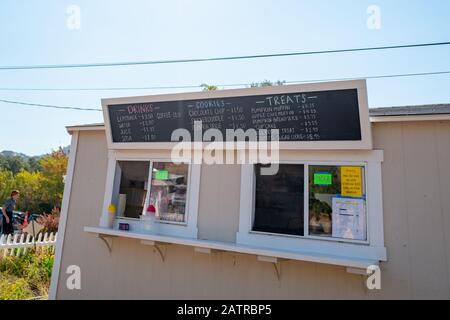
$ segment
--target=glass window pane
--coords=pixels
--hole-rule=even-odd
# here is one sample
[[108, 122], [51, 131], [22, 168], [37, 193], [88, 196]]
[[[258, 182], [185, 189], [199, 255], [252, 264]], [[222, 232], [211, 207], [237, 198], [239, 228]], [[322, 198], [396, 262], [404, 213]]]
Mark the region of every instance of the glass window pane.
[[309, 165], [309, 234], [313, 236], [317, 236], [338, 238], [356, 240], [367, 240], [366, 232], [365, 177], [365, 168], [361, 166], [337, 166]]
[[148, 178], [149, 172], [149, 161], [119, 161], [118, 164], [121, 172], [120, 187], [117, 202], [118, 216], [133, 218], [138, 218], [142, 214], [147, 193]]
[[152, 170], [152, 178], [150, 196], [150, 205], [155, 209], [156, 215], [160, 220], [178, 222], [185, 222], [186, 201], [188, 174], [188, 164], [176, 164], [168, 162], [154, 162]]
[[255, 165], [256, 183], [255, 208], [253, 230], [255, 231], [304, 236], [304, 165], [279, 164], [279, 172], [275, 175], [261, 175], [261, 169], [262, 165]]

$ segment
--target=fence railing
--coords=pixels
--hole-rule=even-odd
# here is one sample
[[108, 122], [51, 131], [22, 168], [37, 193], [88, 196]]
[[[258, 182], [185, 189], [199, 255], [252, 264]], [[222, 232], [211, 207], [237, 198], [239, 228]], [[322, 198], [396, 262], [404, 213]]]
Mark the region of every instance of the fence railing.
[[54, 253], [57, 236], [57, 232], [55, 233], [39, 233], [35, 238], [31, 234], [27, 234], [1, 235], [0, 240], [0, 255], [4, 256], [12, 256], [14, 255], [19, 256], [27, 253], [27, 251], [35, 248], [38, 251], [45, 247], [49, 247]]

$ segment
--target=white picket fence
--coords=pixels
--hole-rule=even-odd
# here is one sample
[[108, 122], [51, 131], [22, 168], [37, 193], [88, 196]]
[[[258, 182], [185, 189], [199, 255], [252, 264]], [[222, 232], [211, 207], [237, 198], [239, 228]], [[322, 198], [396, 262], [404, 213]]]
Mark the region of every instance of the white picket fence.
[[1, 235], [0, 240], [0, 255], [7, 256], [12, 256], [14, 255], [19, 256], [22, 254], [26, 254], [28, 250], [35, 248], [39, 251], [40, 250], [45, 247], [50, 247], [54, 253], [57, 236], [57, 232], [55, 233], [39, 233], [35, 239], [31, 234], [17, 234], [5, 236], [6, 235]]

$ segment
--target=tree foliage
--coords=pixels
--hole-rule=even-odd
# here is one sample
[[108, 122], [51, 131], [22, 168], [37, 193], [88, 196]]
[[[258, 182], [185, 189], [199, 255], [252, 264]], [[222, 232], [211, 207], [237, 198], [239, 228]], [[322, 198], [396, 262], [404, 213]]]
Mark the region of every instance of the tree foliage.
[[[281, 86], [286, 84], [286, 81], [282, 81], [278, 80], [274, 82], [273, 82], [269, 80], [264, 80], [261, 82], [255, 82], [250, 84], [249, 87], [252, 88], [262, 87], [277, 86]], [[215, 85], [203, 84], [201, 86], [203, 89], [203, 91], [214, 91], [219, 90], [218, 86]]]
[[285, 84], [286, 82], [287, 81], [283, 81], [277, 80], [279, 81], [273, 82], [268, 80], [264, 80], [264, 81], [258, 83], [254, 83], [250, 84], [251, 89], [252, 88], [261, 87], [278, 86], [281, 86]]
[[39, 205], [41, 201], [41, 197], [39, 196], [43, 191], [42, 184], [43, 180], [43, 176], [41, 172], [34, 172], [22, 171], [16, 175], [14, 181], [14, 189], [20, 191], [20, 200], [18, 203], [18, 207], [23, 210], [34, 211], [39, 211]]
[[2, 156], [0, 159], [0, 169], [3, 170], [12, 172], [14, 175], [18, 173], [23, 170], [29, 170], [29, 165], [26, 159], [20, 156]]
[[214, 85], [202, 84], [201, 85], [202, 89], [203, 87], [203, 91], [214, 91], [218, 90], [218, 87]]
[[[0, 164], [0, 207], [9, 196], [12, 190], [20, 190], [20, 198], [17, 204], [17, 210], [37, 213], [48, 212], [55, 206], [61, 206], [64, 187], [64, 177], [67, 167], [67, 155], [60, 149], [44, 156], [38, 160], [28, 161], [22, 157], [2, 157], [3, 161]], [[5, 160], [4, 158], [10, 158]]]
[[40, 162], [43, 177], [42, 184], [43, 190], [45, 191], [43, 200], [47, 202], [55, 204], [56, 206], [60, 206], [62, 199], [64, 187], [64, 177], [66, 173], [67, 167], [67, 156], [61, 149], [54, 152], [51, 155], [43, 157]]
[[14, 185], [14, 177], [13, 172], [6, 170], [2, 169], [0, 172], [0, 201], [4, 201], [8, 196], [9, 198], [10, 193], [13, 189]]

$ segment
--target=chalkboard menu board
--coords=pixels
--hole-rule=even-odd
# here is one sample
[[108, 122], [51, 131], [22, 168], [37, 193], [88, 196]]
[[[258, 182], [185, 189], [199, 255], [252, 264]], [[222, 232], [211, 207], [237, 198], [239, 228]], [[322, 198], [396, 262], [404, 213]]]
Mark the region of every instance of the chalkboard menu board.
[[268, 129], [279, 129], [279, 141], [361, 141], [361, 129], [357, 89], [323, 91], [229, 97], [222, 98], [128, 104], [113, 104], [107, 106], [113, 143], [172, 142], [171, 137], [174, 130], [182, 128], [187, 129], [194, 138], [194, 121], [202, 121], [203, 132], [211, 128], [219, 129], [226, 138], [226, 129]]

